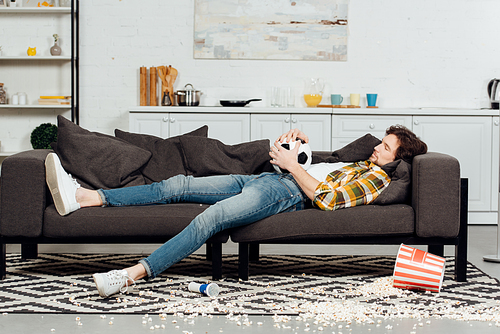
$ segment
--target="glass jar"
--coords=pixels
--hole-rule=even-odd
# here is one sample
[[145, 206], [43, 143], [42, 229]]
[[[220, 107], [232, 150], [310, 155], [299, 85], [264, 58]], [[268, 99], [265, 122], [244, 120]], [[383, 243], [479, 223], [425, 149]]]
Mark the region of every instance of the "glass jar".
[[5, 85], [2, 83], [0, 83], [0, 104], [6, 104], [7, 102], [6, 92], [5, 91], [3, 87]]

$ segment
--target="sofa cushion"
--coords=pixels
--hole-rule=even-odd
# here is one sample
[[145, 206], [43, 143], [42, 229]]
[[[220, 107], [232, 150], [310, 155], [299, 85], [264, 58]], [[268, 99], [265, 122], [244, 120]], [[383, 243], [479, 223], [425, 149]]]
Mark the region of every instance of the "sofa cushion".
[[259, 140], [233, 145], [227, 145], [218, 140], [209, 138], [202, 138], [186, 136], [179, 138], [184, 158], [186, 168], [189, 173], [195, 176], [224, 175], [231, 174], [259, 174], [263, 172], [275, 171], [270, 162], [269, 151], [270, 147], [269, 140]]
[[349, 237], [372, 237], [377, 236], [384, 237], [410, 235], [414, 234], [414, 211], [412, 207], [404, 204], [398, 204], [387, 206], [367, 205], [333, 211], [324, 211], [312, 208], [295, 212], [281, 213], [264, 219], [252, 224], [231, 230], [231, 239], [235, 242], [260, 242], [264, 243], [283, 242], [326, 242], [333, 239]]
[[151, 159], [140, 169], [146, 179], [146, 183], [158, 182], [179, 174], [187, 175], [180, 143], [180, 138], [187, 137], [194, 137], [195, 140], [201, 137], [207, 137], [208, 133], [208, 127], [206, 125], [191, 132], [178, 136], [165, 139], [150, 135], [131, 133], [116, 129], [115, 136], [145, 150], [151, 152]]
[[387, 205], [401, 203], [409, 204], [411, 200], [411, 165], [407, 162], [400, 159], [385, 165], [382, 167], [391, 178], [391, 182], [387, 188], [383, 190], [381, 194], [376, 198], [373, 204], [378, 205]]
[[[60, 216], [53, 205], [48, 206], [44, 213], [44, 223], [43, 230], [44, 236], [54, 238], [83, 238], [88, 237], [93, 238], [106, 237], [104, 238], [125, 237], [137, 238], [146, 237], [151, 237], [167, 240], [176, 235], [190, 223], [195, 217], [209, 206], [191, 203], [175, 204], [127, 207], [95, 207], [78, 210], [66, 216]], [[209, 240], [224, 242], [228, 241], [228, 231], [223, 231]]]
[[146, 183], [139, 169], [152, 157], [150, 152], [120, 139], [97, 132], [92, 132], [82, 128], [58, 114], [58, 141], [52, 144], [53, 149], [58, 155], [65, 170], [79, 180], [83, 185], [94, 189], [103, 188], [107, 189], [135, 185], [140, 185]]
[[381, 140], [368, 133], [352, 142], [339, 149], [335, 150], [332, 154], [333, 162], [355, 162], [359, 161], [366, 160], [370, 157], [373, 152], [375, 146], [379, 145], [381, 142]]

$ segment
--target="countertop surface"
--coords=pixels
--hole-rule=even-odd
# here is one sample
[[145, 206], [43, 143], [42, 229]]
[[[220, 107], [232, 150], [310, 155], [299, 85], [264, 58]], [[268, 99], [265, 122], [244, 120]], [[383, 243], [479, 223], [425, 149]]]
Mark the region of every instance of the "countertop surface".
[[249, 106], [243, 107], [202, 106], [193, 107], [189, 106], [137, 106], [129, 108], [129, 113], [164, 113], [173, 112], [177, 113], [181, 112], [190, 113], [232, 113], [255, 114], [263, 113], [268, 114], [270, 113], [275, 114], [299, 113], [345, 115], [375, 115], [379, 116], [388, 115], [407, 115], [422, 116], [426, 115], [441, 116], [499, 116], [499, 110], [489, 109], [449, 108], [441, 108], [437, 107], [433, 108], [326, 108], [322, 107], [318, 108], [291, 108], [269, 107], [253, 107]]

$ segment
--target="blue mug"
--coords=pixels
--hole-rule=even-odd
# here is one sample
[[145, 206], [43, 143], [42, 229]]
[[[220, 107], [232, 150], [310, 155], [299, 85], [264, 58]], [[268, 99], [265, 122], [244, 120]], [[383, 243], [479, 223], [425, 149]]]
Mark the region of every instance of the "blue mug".
[[343, 101], [343, 97], [339, 94], [331, 94], [331, 101], [332, 105], [341, 105], [342, 101]]
[[377, 94], [369, 94], [365, 95], [367, 96], [367, 105], [372, 107], [375, 106], [376, 106], [377, 96]]

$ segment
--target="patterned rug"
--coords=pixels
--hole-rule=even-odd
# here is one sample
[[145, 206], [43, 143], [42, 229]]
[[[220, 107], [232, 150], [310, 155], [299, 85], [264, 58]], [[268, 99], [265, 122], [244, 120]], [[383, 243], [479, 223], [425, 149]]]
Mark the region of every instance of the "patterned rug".
[[444, 283], [440, 293], [413, 292], [392, 287], [392, 275], [396, 257], [386, 256], [289, 256], [263, 255], [258, 263], [251, 263], [250, 281], [240, 281], [237, 277], [237, 255], [224, 255], [223, 262], [224, 279], [216, 282], [222, 291], [215, 299], [187, 290], [189, 282], [209, 282], [212, 265], [201, 255], [193, 255], [173, 266], [159, 277], [147, 282], [141, 280], [136, 287], [127, 293], [104, 299], [99, 297], [91, 277], [92, 273], [127, 267], [136, 263], [141, 255], [86, 254], [40, 254], [37, 260], [22, 260], [18, 254], [10, 254], [7, 259], [8, 277], [0, 283], [0, 313], [68, 313], [143, 314], [148, 313], [210, 316], [218, 314], [235, 315], [257, 315], [295, 316], [335, 320], [372, 321], [376, 318], [420, 318], [441, 317], [464, 320], [475, 320], [500, 321], [500, 282], [468, 263], [468, 283], [456, 283], [451, 276], [454, 268], [453, 258], [447, 258]]

